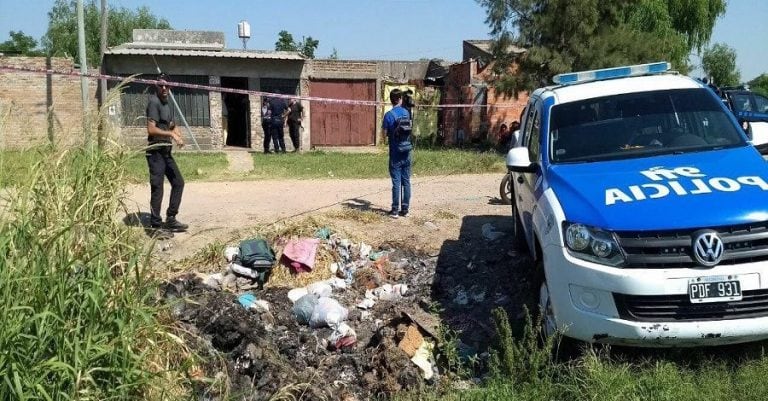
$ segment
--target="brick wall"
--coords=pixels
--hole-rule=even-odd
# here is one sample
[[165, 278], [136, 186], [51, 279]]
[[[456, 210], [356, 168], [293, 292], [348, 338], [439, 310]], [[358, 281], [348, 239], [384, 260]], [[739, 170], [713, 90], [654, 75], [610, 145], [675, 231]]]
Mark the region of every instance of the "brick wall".
[[[48, 143], [47, 84], [46, 74], [9, 71], [0, 71], [0, 149], [18, 149]], [[66, 146], [81, 142], [83, 138], [80, 77], [53, 75], [51, 80], [52, 98], [51, 114], [53, 123], [53, 134], [55, 142]], [[44, 57], [0, 57], [0, 66], [45, 70], [46, 62]], [[63, 58], [52, 58], [52, 68], [56, 71], [77, 72], [71, 60]], [[96, 80], [89, 80], [89, 104], [93, 113], [97, 105], [96, 97], [97, 84]]]
[[308, 71], [311, 78], [341, 79], [370, 78], [378, 78], [377, 62], [373, 61], [359, 61], [337, 60], [312, 60]]

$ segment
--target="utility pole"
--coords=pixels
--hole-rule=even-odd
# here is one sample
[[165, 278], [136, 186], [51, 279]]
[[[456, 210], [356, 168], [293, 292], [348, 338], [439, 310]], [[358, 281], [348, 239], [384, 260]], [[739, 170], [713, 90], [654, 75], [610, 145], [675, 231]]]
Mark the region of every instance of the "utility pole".
[[77, 12], [78, 34], [79, 55], [81, 78], [81, 86], [83, 118], [83, 132], [86, 138], [86, 144], [90, 145], [90, 136], [88, 124], [88, 84], [86, 75], [87, 73], [87, 65], [85, 41], [84, 14], [83, 0], [77, 0]]
[[[105, 62], [104, 55], [106, 51], [108, 30], [107, 28], [108, 22], [108, 13], [107, 0], [101, 0], [100, 27], [100, 55], [101, 71], [103, 75], [105, 71]], [[104, 107], [107, 95], [107, 79], [102, 78], [99, 85], [100, 91], [100, 107]], [[106, 127], [105, 121], [106, 117], [102, 117], [102, 121], [99, 121], [98, 142], [99, 147], [103, 147], [104, 137], [104, 131]], [[101, 116], [104, 113], [100, 113]]]

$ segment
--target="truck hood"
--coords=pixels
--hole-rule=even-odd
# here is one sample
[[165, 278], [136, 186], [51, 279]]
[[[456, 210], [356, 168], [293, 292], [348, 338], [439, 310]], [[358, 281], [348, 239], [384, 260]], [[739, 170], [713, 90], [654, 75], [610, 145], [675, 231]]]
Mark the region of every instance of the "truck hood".
[[638, 231], [712, 227], [742, 224], [768, 220], [768, 165], [752, 146], [675, 155], [666, 155], [634, 159], [574, 164], [550, 165], [545, 184], [555, 192], [563, 209], [566, 220], [616, 231]]

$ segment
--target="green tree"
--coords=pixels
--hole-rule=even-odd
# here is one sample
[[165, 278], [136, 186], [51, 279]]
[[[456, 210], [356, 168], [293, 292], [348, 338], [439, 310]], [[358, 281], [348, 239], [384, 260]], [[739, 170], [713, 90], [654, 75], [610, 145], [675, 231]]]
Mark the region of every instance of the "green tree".
[[328, 58], [334, 60], [338, 60], [338, 52], [336, 48], [334, 47], [331, 54], [330, 54]]
[[[76, 57], [78, 51], [77, 36], [77, 24], [76, 1], [72, 0], [56, 0], [49, 14], [49, 28], [43, 39], [43, 45], [48, 53], [55, 56]], [[171, 29], [169, 22], [152, 14], [146, 6], [133, 10], [122, 7], [120, 8], [110, 8], [108, 15], [108, 31], [107, 46], [114, 46], [131, 41], [133, 29]], [[86, 48], [87, 62], [92, 65], [99, 65], [100, 45], [100, 10], [95, 0], [91, 0], [84, 5], [84, 13]]]
[[277, 41], [275, 44], [275, 51], [298, 51], [297, 45], [294, 41], [292, 34], [284, 30], [279, 32]]
[[704, 50], [702, 57], [702, 68], [706, 74], [710, 77], [712, 83], [719, 86], [728, 86], [737, 85], [740, 80], [740, 73], [736, 66], [736, 50], [724, 44], [717, 43], [709, 48]]
[[[687, 55], [709, 40], [714, 22], [725, 11], [725, 0], [618, 0], [610, 1], [588, 0], [476, 0], [486, 9], [487, 21], [494, 39], [493, 52], [496, 72], [503, 77], [497, 84], [500, 89], [513, 93], [521, 89], [528, 90], [550, 82], [551, 76], [564, 72], [663, 60], [671, 61], [675, 68], [685, 73], [689, 70]], [[519, 63], [519, 73], [512, 75], [505, 74], [512, 63]], [[512, 51], [513, 46], [527, 49], [523, 57]]]
[[315, 58], [314, 52], [319, 45], [319, 40], [314, 40], [311, 36], [307, 37], [302, 37], [302, 42], [296, 42], [293, 38], [292, 34], [284, 30], [283, 30], [278, 33], [278, 39], [275, 45], [275, 51], [292, 51], [301, 53], [304, 56], [311, 59]]
[[37, 49], [38, 43], [33, 37], [26, 35], [21, 31], [10, 31], [9, 35], [10, 39], [4, 42], [0, 43], [0, 53], [10, 53], [28, 56], [39, 56], [44, 55], [42, 51]]
[[754, 91], [762, 94], [768, 97], [768, 73], [764, 73], [759, 76], [748, 82], [750, 89]]

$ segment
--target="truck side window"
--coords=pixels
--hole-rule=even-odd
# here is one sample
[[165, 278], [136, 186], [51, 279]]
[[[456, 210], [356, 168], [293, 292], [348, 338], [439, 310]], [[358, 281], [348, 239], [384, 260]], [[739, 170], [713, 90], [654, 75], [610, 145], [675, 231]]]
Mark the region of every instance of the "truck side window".
[[763, 113], [768, 113], [768, 98], [765, 97], [760, 95], [755, 94], [754, 97], [757, 111]]
[[534, 111], [530, 131], [530, 139], [528, 147], [530, 160], [531, 162], [535, 162], [539, 161], [540, 149], [541, 144], [540, 137], [540, 115], [535, 109]]
[[530, 146], [531, 128], [533, 121], [533, 117], [535, 113], [535, 105], [531, 103], [528, 106], [526, 110], [526, 115], [524, 124], [522, 131], [524, 134], [523, 146]]

